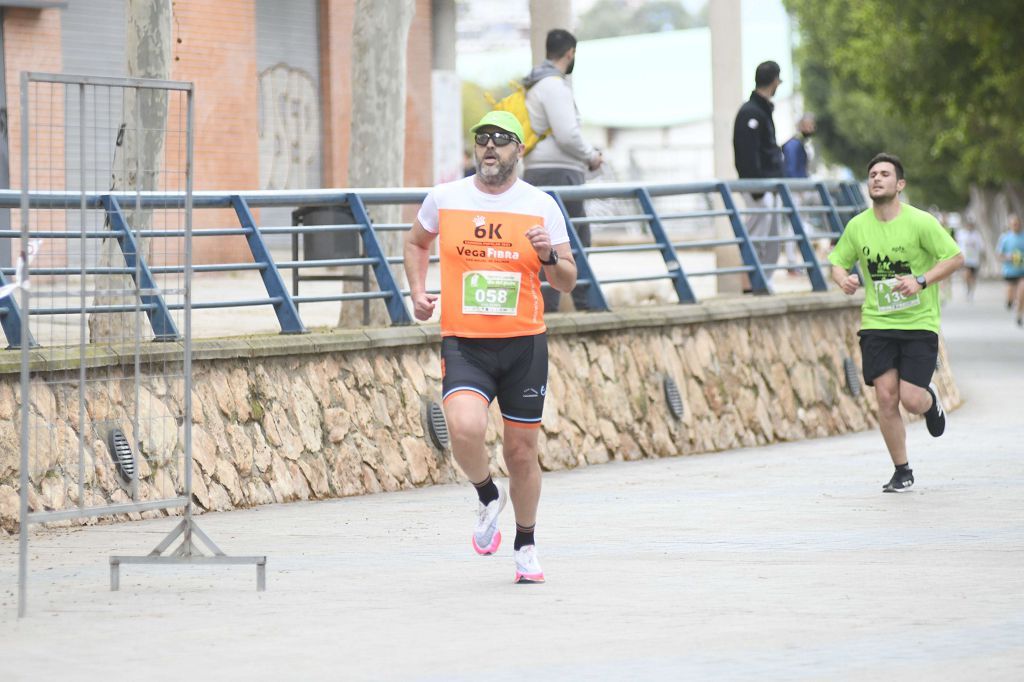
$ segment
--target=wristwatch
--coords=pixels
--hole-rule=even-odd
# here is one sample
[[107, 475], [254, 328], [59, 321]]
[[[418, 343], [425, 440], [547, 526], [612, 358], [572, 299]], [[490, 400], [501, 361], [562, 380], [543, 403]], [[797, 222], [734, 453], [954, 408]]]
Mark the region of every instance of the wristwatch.
[[549, 260], [540, 260], [540, 264], [548, 266], [553, 266], [557, 264], [559, 259], [557, 251], [553, 248], [551, 248]]
[[927, 287], [927, 280], [924, 274], [923, 274], [916, 277], [916, 280], [919, 285], [923, 289]]

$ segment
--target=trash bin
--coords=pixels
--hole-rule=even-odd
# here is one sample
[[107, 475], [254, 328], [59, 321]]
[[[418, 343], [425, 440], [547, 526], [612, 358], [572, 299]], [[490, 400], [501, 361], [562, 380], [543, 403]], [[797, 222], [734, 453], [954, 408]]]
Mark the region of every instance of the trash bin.
[[[302, 260], [315, 260], [349, 258], [359, 257], [361, 249], [361, 237], [357, 231], [335, 231], [333, 232], [304, 232], [300, 234]], [[335, 205], [323, 206], [304, 206], [292, 211], [292, 226], [311, 226], [356, 224], [356, 221], [348, 205]], [[298, 258], [299, 253], [293, 253], [294, 257]]]
[[[359, 231], [340, 231], [295, 232], [292, 237], [292, 259], [306, 261], [357, 258], [364, 254]], [[304, 206], [292, 211], [292, 226], [349, 225], [358, 223], [348, 205], [341, 204]], [[362, 292], [369, 290], [369, 267], [364, 265], [361, 269], [361, 274], [341, 274], [347, 271], [352, 273], [352, 268], [346, 267], [338, 274], [304, 275], [301, 268], [292, 268], [292, 296], [298, 296], [300, 281], [347, 281], [362, 282]], [[369, 301], [364, 300], [364, 325], [369, 323]]]

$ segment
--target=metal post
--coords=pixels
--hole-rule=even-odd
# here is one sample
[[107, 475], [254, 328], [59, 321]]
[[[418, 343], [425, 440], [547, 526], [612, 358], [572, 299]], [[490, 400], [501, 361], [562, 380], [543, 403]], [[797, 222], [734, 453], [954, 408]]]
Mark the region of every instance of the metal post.
[[[88, 243], [86, 236], [87, 229], [86, 210], [86, 136], [83, 132], [86, 128], [85, 84], [78, 84], [80, 132], [79, 136], [80, 172], [79, 178], [80, 186], [79, 207], [80, 225], [80, 276], [82, 284], [80, 288], [79, 305], [83, 312], [79, 317], [79, 332], [81, 341], [79, 345], [79, 425], [86, 425], [86, 380], [87, 376], [86, 349], [85, 339], [87, 339], [87, 316], [84, 312], [87, 306], [86, 294]], [[85, 510], [85, 438], [79, 438], [79, 508]]]
[[385, 255], [371, 223], [369, 216], [361, 199], [357, 194], [351, 193], [347, 198], [351, 210], [357, 222], [362, 224], [362, 242], [368, 257], [375, 259], [373, 269], [379, 290], [383, 292], [389, 292], [390, 296], [385, 301], [392, 324], [412, 324], [413, 321], [400, 290], [390, 270]]
[[651, 215], [648, 224], [657, 244], [661, 247], [661, 253], [672, 279], [677, 296], [680, 303], [695, 303], [696, 299], [674, 249], [661, 222], [660, 218], [656, 212], [650, 194], [646, 188], [641, 188], [635, 193], [644, 213]]
[[823, 182], [816, 182], [816, 188], [823, 205], [829, 209], [827, 214], [830, 225], [830, 231], [837, 235], [841, 234], [844, 228], [844, 224], [833, 200], [830, 192]]
[[[134, 296], [135, 310], [131, 318], [134, 329], [133, 339], [134, 343], [133, 354], [134, 373], [133, 382], [134, 395], [133, 424], [136, 447], [139, 442], [141, 406], [141, 317], [140, 312], [143, 299], [140, 291], [144, 288], [156, 293], [159, 305], [165, 305], [164, 295], [160, 293], [146, 265], [141, 234], [137, 235], [132, 231], [133, 227], [123, 220], [126, 239], [130, 236], [129, 251], [135, 254], [134, 263], [128, 261], [129, 266], [134, 270], [132, 277], [138, 294]], [[136, 143], [134, 145], [136, 174], [133, 218], [137, 225], [145, 225], [146, 219], [142, 216], [141, 195], [142, 176], [145, 171], [141, 156], [145, 132], [141, 121], [142, 95], [136, 87], [133, 93], [134, 103], [133, 107]], [[176, 340], [178, 335], [168, 309], [146, 312], [153, 325], [157, 340]], [[162, 337], [156, 330], [157, 325], [152, 322], [161, 313], [166, 314], [166, 318], [174, 332], [173, 336]], [[139, 466], [132, 469], [130, 492], [132, 500], [138, 502], [140, 493]], [[112, 203], [117, 210], [118, 218], [123, 217], [115, 199]], [[126, 244], [119, 240], [119, 244], [123, 249]], [[148, 283], [143, 287], [143, 277]]]
[[184, 228], [184, 262], [183, 300], [184, 304], [183, 373], [184, 394], [183, 399], [184, 459], [184, 496], [187, 500], [184, 511], [186, 520], [192, 520], [193, 459], [192, 454], [192, 291], [193, 268], [192, 227], [193, 193], [193, 148], [194, 90], [190, 87], [186, 94], [186, 164], [185, 183], [186, 181]]
[[263, 265], [260, 273], [269, 296], [281, 299], [273, 305], [282, 333], [289, 334], [307, 332], [300, 318], [294, 302], [286, 287], [278, 269], [261, 235], [250, 210], [244, 199], [237, 195], [232, 195], [230, 199], [241, 225], [246, 231], [246, 240], [255, 261]]
[[[291, 243], [291, 260], [296, 263], [299, 259], [299, 246], [300, 232], [294, 232], [290, 235]], [[291, 278], [292, 282], [292, 288], [291, 293], [293, 297], [299, 296], [299, 282], [300, 280], [298, 268], [292, 268]], [[294, 216], [293, 211], [293, 224], [302, 224]], [[297, 314], [300, 305], [298, 302], [294, 302]], [[305, 251], [304, 238], [303, 240], [303, 251]]]
[[853, 205], [858, 209], [862, 211], [868, 209], [868, 202], [864, 199], [860, 184], [855, 182], [844, 183], [850, 195]]
[[107, 211], [112, 228], [122, 234], [115, 236], [125, 258], [127, 266], [135, 271], [132, 275], [138, 289], [152, 292], [148, 294], [142, 293], [136, 298], [149, 305], [146, 309], [156, 340], [163, 341], [177, 340], [179, 335], [164, 298], [159, 292], [152, 274], [141, 252], [137, 241], [124, 217], [117, 199], [112, 194], [101, 197], [103, 207]]
[[[18, 618], [22, 617], [26, 614], [27, 596], [27, 572], [29, 464], [28, 460], [29, 446], [29, 437], [30, 395], [23, 393], [21, 400], [21, 429], [20, 440], [21, 456], [20, 460], [19, 547]], [[28, 74], [23, 72], [20, 79], [21, 97], [21, 251], [27, 254], [29, 225], [29, 182], [30, 178], [28, 153], [29, 145], [29, 125]], [[20, 372], [20, 380], [23, 391], [30, 386], [29, 361], [29, 345], [28, 314], [29, 292], [21, 289], [22, 309], [26, 311], [26, 319], [20, 330], [21, 365]], [[25, 275], [28, 276], [28, 266], [26, 262]]]
[[554, 198], [564, 218], [573, 254], [576, 261], [577, 271], [577, 286], [586, 286], [586, 298], [588, 309], [592, 311], [607, 311], [609, 308], [599, 281], [593, 273], [585, 247], [581, 241], [563, 202], [557, 191], [552, 190], [547, 193]]
[[771, 289], [757, 254], [750, 241], [750, 237], [737, 209], [731, 192], [726, 184], [721, 182], [716, 185], [726, 209], [729, 213], [729, 219], [733, 229], [734, 235], [743, 241], [739, 244], [739, 250], [744, 264], [750, 269], [749, 276], [752, 291], [760, 293], [771, 293]]
[[785, 183], [779, 183], [778, 190], [784, 206], [788, 209], [790, 222], [794, 233], [799, 238], [798, 245], [804, 260], [804, 264], [808, 266], [807, 271], [813, 291], [827, 291], [827, 286], [818, 261], [807, 235], [806, 230], [796, 204], [788, 187]]

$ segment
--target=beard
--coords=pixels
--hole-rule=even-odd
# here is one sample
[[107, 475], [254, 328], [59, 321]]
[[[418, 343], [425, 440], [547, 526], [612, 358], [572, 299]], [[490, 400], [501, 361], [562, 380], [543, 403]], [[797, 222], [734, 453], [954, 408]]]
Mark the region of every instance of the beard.
[[885, 204], [890, 202], [898, 196], [898, 192], [894, 190], [890, 191], [883, 188], [878, 190], [875, 190], [869, 187], [869, 196], [874, 204]]
[[566, 71], [566, 75], [570, 75], [573, 73], [575, 62], [575, 58], [573, 58], [570, 62], [568, 66]]
[[502, 160], [501, 156], [497, 154], [497, 164], [493, 166], [482, 166], [483, 154], [477, 154], [475, 160], [476, 172], [482, 183], [488, 186], [497, 187], [504, 185], [512, 176], [515, 172], [516, 166], [518, 162], [518, 157], [514, 156], [506, 162]]

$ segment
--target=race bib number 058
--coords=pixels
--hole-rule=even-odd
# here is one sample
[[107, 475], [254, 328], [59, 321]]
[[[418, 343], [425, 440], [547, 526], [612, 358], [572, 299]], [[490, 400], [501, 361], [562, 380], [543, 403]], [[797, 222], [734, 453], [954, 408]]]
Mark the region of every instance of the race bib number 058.
[[893, 278], [873, 282], [877, 299], [878, 308], [879, 312], [886, 313], [892, 312], [916, 306], [922, 304], [918, 294], [914, 294], [910, 296], [905, 296], [893, 288], [899, 283], [899, 279]]
[[516, 314], [522, 273], [499, 271], [468, 271], [463, 274], [463, 304], [462, 309], [464, 314], [503, 315], [511, 316]]

